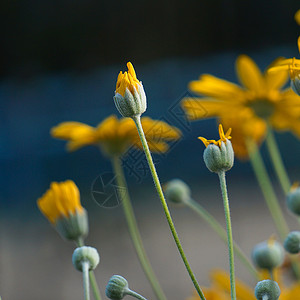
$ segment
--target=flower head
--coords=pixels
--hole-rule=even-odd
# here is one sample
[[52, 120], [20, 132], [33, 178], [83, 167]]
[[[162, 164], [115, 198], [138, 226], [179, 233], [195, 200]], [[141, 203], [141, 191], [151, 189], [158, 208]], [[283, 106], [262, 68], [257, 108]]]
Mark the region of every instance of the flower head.
[[81, 207], [79, 190], [73, 181], [69, 180], [60, 183], [56, 182], [52, 182], [50, 187], [42, 197], [38, 199], [37, 203], [40, 210], [50, 222], [54, 224], [57, 220], [63, 217], [66, 218], [73, 214], [77, 211], [80, 213], [84, 210], [82, 206]]
[[299, 98], [291, 89], [281, 90], [281, 87], [286, 83], [288, 76], [286, 69], [282, 69], [275, 73], [266, 72], [262, 73], [252, 59], [245, 55], [240, 55], [236, 61], [236, 70], [241, 86], [213, 76], [206, 74], [200, 76], [199, 80], [190, 82], [189, 86], [190, 90], [202, 96], [207, 96], [202, 98], [185, 98], [181, 104], [189, 120], [195, 120], [211, 118], [218, 118], [218, 121], [223, 123], [226, 129], [231, 127], [235, 135], [240, 138], [233, 138], [233, 146], [236, 155], [240, 158], [246, 158], [248, 154], [245, 143], [246, 139], [250, 139], [258, 144], [262, 142], [266, 134], [267, 124], [278, 130], [290, 130], [300, 136], [299, 132], [300, 108], [300, 103]]
[[88, 225], [87, 214], [84, 208], [81, 206], [79, 190], [73, 181], [69, 180], [60, 183], [56, 182], [52, 182], [50, 187], [42, 197], [38, 199], [37, 203], [40, 210], [45, 216], [55, 227], [60, 234], [65, 238], [76, 241], [79, 238], [84, 238], [88, 232]]
[[117, 80], [115, 94], [114, 98], [115, 104], [118, 110], [123, 117], [133, 117], [141, 114], [145, 112], [147, 105], [146, 100], [146, 96], [143, 87], [142, 83], [137, 79], [135, 71], [132, 64], [129, 61], [127, 64], [128, 72], [124, 72], [120, 71]]
[[[129, 118], [118, 119], [115, 115], [111, 115], [99, 124], [96, 128], [79, 122], [64, 122], [51, 129], [51, 135], [56, 138], [66, 140], [68, 141], [67, 148], [70, 151], [74, 151], [82, 147], [89, 145], [99, 145], [104, 153], [110, 156], [115, 155], [122, 155], [127, 151], [129, 147], [133, 146], [141, 149], [142, 147], [134, 121]], [[161, 153], [166, 152], [169, 147], [167, 142], [177, 140], [180, 138], [181, 134], [180, 130], [162, 121], [152, 119], [148, 117], [142, 117], [141, 120], [151, 151]]]

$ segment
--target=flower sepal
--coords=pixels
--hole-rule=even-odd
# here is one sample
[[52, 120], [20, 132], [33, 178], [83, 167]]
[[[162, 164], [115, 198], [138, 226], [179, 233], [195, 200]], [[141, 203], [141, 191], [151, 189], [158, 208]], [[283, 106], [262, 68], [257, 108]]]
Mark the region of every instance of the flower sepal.
[[83, 207], [80, 211], [76, 209], [75, 213], [69, 213], [71, 214], [67, 217], [62, 217], [58, 219], [57, 220], [54, 225], [59, 234], [64, 238], [68, 240], [77, 241], [80, 239], [84, 239], [88, 234], [89, 229], [88, 222], [88, 216], [86, 211]]

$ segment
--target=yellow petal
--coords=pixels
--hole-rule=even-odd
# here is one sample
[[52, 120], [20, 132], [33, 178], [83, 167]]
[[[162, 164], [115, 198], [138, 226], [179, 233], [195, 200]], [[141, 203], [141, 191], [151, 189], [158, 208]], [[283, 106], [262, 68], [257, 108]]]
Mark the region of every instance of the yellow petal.
[[[279, 89], [284, 86], [287, 82], [289, 78], [288, 70], [286, 69], [280, 69], [276, 71], [278, 72], [265, 72], [264, 77], [265, 75], [266, 84], [268, 89], [273, 90]], [[274, 66], [276, 66], [279, 61], [282, 61], [282, 58], [280, 58], [271, 63], [271, 65], [266, 69], [268, 70]]]
[[244, 97], [243, 96], [243, 90], [237, 85], [228, 81], [224, 80], [208, 74], [203, 74], [205, 75], [200, 76], [199, 80], [190, 82], [189, 85], [189, 89], [194, 92], [206, 96], [211, 97], [222, 100], [226, 100], [235, 102], [238, 101], [243, 101]]
[[184, 98], [181, 104], [189, 120], [194, 120], [221, 116], [226, 115], [234, 115], [235, 113], [243, 108], [240, 104], [221, 101], [215, 101], [214, 99], [204, 98]]
[[95, 129], [92, 127], [88, 125], [78, 122], [63, 122], [56, 126], [51, 129], [51, 135], [56, 138], [67, 140], [76, 138], [80, 138], [83, 136], [87, 135], [91, 135], [94, 133]]
[[240, 81], [247, 89], [252, 90], [256, 92], [259, 92], [264, 89], [265, 82], [260, 70], [259, 69], [253, 60], [249, 57], [245, 55], [241, 55], [237, 58], [236, 63], [236, 70]]
[[299, 26], [300, 24], [300, 8], [295, 14], [294, 18], [295, 20], [298, 24]]

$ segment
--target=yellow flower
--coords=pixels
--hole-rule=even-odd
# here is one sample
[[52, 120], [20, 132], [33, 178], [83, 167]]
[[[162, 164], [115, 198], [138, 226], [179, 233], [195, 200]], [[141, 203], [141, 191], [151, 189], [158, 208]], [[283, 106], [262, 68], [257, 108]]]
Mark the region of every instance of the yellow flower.
[[61, 218], [68, 218], [72, 215], [76, 215], [76, 212], [80, 214], [84, 210], [80, 202], [80, 196], [79, 191], [77, 187], [73, 181], [69, 180], [60, 183], [56, 182], [52, 182], [50, 187], [42, 197], [38, 199], [37, 203], [40, 210], [51, 223], [54, 224]]
[[223, 128], [221, 124], [219, 124], [219, 133], [220, 139], [218, 141], [214, 140], [207, 140], [206, 138], [202, 137], [198, 137], [198, 139], [199, 139], [203, 142], [206, 147], [210, 144], [213, 144], [218, 146], [221, 147], [221, 143], [224, 142], [225, 144], [227, 140], [231, 139], [231, 135], [230, 137], [231, 132], [231, 128], [229, 128], [225, 135], [224, 132]]
[[190, 120], [194, 120], [210, 118], [218, 118], [219, 122], [223, 123], [225, 128], [231, 127], [233, 131], [239, 138], [233, 138], [233, 145], [236, 155], [241, 158], [248, 155], [245, 145], [245, 139], [249, 138], [258, 144], [262, 142], [265, 136], [268, 122], [274, 128], [278, 130], [290, 130], [299, 135], [299, 129], [295, 129], [299, 126], [300, 108], [300, 99], [291, 89], [281, 90], [281, 88], [286, 82], [288, 78], [288, 73], [284, 70], [279, 70], [276, 74], [270, 72], [262, 74], [258, 67], [252, 59], [245, 55], [240, 55], [236, 62], [236, 70], [241, 86], [218, 78], [207, 74], [200, 76], [199, 80], [193, 81], [189, 84], [190, 90], [207, 98], [185, 98], [182, 103], [183, 108]]
[[[204, 289], [204, 293], [207, 300], [230, 300], [230, 278], [229, 274], [221, 270], [216, 270], [211, 273], [211, 287]], [[282, 281], [278, 272], [275, 277], [275, 281], [279, 284], [281, 291], [280, 300], [292, 300], [300, 299], [300, 283], [293, 284], [290, 286], [286, 286]], [[236, 292], [237, 300], [256, 300], [254, 293], [254, 287], [251, 287], [236, 278]], [[198, 295], [188, 298], [188, 300], [195, 300], [200, 299]], [[262, 279], [267, 278], [266, 274], [262, 274]]]
[[299, 26], [300, 24], [300, 8], [295, 14], [294, 18], [295, 20], [298, 24]]
[[[70, 151], [74, 151], [82, 147], [89, 145], [99, 145], [104, 152], [109, 155], [121, 155], [132, 146], [142, 149], [142, 146], [133, 120], [129, 118], [124, 118], [118, 119], [115, 115], [111, 115], [99, 124], [96, 128], [79, 122], [64, 122], [51, 129], [51, 135], [56, 138], [67, 140], [67, 149]], [[166, 141], [174, 141], [179, 139], [181, 135], [180, 130], [162, 121], [154, 120], [148, 117], [142, 117], [141, 120], [150, 148], [152, 152], [162, 153], [168, 151], [169, 147]]]

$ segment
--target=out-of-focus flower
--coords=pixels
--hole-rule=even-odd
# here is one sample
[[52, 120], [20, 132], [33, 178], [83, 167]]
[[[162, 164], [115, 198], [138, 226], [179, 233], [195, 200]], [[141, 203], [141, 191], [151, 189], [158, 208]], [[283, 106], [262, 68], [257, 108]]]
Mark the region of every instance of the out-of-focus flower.
[[299, 26], [300, 24], [300, 8], [295, 14], [294, 18], [295, 20], [298, 24]]
[[282, 86], [287, 82], [288, 74], [287, 70], [280, 70], [275, 73], [265, 72], [263, 75], [252, 59], [245, 55], [240, 55], [236, 62], [236, 70], [241, 86], [218, 78], [207, 74], [200, 76], [199, 80], [193, 81], [189, 84], [190, 90], [207, 98], [185, 98], [182, 103], [182, 106], [190, 120], [195, 120], [211, 118], [218, 118], [218, 122], [222, 123], [227, 130], [230, 126], [239, 138], [233, 138], [233, 145], [236, 155], [240, 158], [247, 157], [247, 152], [245, 144], [245, 139], [250, 138], [259, 145], [263, 140], [265, 136], [268, 122], [274, 128], [278, 130], [290, 130], [299, 135], [299, 128], [300, 106], [299, 97], [290, 89], [281, 90]]
[[[51, 129], [51, 135], [56, 138], [66, 140], [68, 141], [67, 148], [70, 151], [74, 151], [82, 147], [89, 145], [99, 145], [104, 153], [110, 156], [115, 155], [121, 155], [132, 146], [142, 149], [142, 147], [136, 127], [133, 120], [129, 118], [124, 118], [118, 119], [115, 115], [111, 115], [99, 124], [96, 128], [79, 122], [64, 122]], [[162, 121], [152, 119], [148, 117], [142, 117], [141, 120], [151, 152], [162, 153], [168, 151], [169, 147], [167, 142], [178, 140], [181, 136], [180, 130]]]
[[[209, 288], [203, 289], [205, 294], [206, 300], [230, 300], [230, 278], [229, 274], [224, 271], [220, 270], [216, 270], [211, 273], [211, 285]], [[278, 283], [281, 290], [280, 300], [292, 300], [299, 299], [300, 291], [300, 284], [297, 283], [287, 286], [281, 281], [281, 273], [275, 272], [275, 278], [274, 280]], [[236, 278], [236, 290], [237, 300], [256, 300], [254, 293], [254, 287], [255, 286], [251, 287]], [[195, 300], [200, 299], [198, 295], [188, 298], [188, 300]], [[262, 274], [262, 279], [267, 278], [267, 274]]]
[[[298, 95], [300, 95], [300, 59], [297, 59], [294, 57], [290, 59], [282, 59], [267, 71], [269, 71], [269, 73], [275, 73], [275, 75], [276, 75], [278, 71], [287, 70], [289, 71], [289, 73], [291, 81], [291, 86], [294, 92]], [[298, 49], [300, 53], [300, 37], [298, 37]]]
[[127, 63], [128, 71], [124, 73], [120, 72], [117, 79], [115, 94], [114, 99], [115, 104], [118, 110], [123, 117], [132, 117], [140, 115], [146, 111], [147, 105], [145, 92], [142, 83], [138, 80], [134, 69], [132, 64], [129, 62]]
[[79, 190], [73, 181], [69, 180], [60, 183], [56, 182], [52, 182], [50, 187], [42, 197], [38, 199], [37, 203], [40, 210], [45, 216], [55, 227], [61, 235], [65, 238], [76, 241], [85, 237], [88, 232], [88, 223], [87, 214], [84, 208], [81, 206]]

